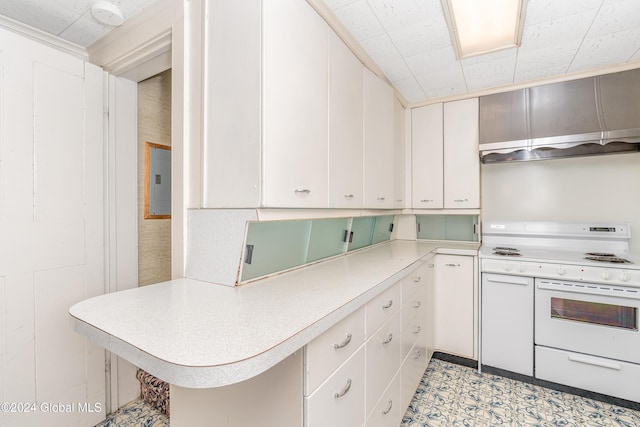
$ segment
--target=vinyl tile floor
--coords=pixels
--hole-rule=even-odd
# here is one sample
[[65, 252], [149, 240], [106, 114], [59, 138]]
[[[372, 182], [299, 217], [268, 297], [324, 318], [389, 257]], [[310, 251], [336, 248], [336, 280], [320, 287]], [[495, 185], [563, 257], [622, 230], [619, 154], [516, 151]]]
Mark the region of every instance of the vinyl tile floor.
[[547, 427], [555, 426], [578, 427], [640, 427], [640, 412], [617, 406], [486, 373], [480, 374], [474, 369], [436, 359], [432, 359], [414, 396], [404, 416], [401, 427], [484, 427], [501, 426], [518, 427], [522, 426]]
[[[542, 427], [636, 427], [640, 426], [640, 412], [617, 406], [485, 373], [479, 374], [477, 370], [432, 358], [399, 427], [489, 427], [498, 426], [519, 427], [523, 426]], [[132, 402], [110, 416], [95, 427], [169, 427], [169, 418], [140, 399]]]

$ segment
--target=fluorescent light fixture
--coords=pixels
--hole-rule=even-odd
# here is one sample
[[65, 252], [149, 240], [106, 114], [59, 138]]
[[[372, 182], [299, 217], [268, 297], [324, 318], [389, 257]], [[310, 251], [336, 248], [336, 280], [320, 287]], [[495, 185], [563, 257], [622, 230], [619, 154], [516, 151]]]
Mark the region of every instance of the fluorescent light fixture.
[[467, 57], [519, 46], [520, 45], [526, 0], [442, 0], [443, 7], [457, 55], [461, 59]]

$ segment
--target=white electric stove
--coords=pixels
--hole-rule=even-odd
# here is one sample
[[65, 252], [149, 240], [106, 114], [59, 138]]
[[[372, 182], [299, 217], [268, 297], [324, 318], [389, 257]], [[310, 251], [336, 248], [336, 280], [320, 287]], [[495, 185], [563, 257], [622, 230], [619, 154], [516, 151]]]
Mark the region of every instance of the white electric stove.
[[640, 400], [640, 388], [636, 387], [640, 379], [640, 259], [628, 251], [631, 234], [628, 224], [602, 223], [506, 222], [485, 222], [482, 227], [483, 242], [479, 252], [481, 277], [481, 366], [533, 377], [538, 380], [575, 387], [637, 404]]

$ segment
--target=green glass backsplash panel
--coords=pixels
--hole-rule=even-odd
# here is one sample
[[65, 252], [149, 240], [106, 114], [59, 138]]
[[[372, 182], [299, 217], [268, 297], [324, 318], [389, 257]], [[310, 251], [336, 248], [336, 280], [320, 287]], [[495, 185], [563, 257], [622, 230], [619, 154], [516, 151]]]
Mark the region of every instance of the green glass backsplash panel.
[[436, 240], [465, 241], [478, 242], [478, 235], [474, 233], [476, 224], [478, 223], [478, 215], [416, 215], [417, 227], [417, 239]]
[[338, 218], [334, 219], [320, 219], [312, 220], [307, 258], [306, 262], [311, 262], [337, 255], [344, 253], [345, 249], [344, 235], [349, 226], [349, 218]]
[[382, 242], [390, 240], [392, 231], [392, 226], [395, 217], [392, 214], [387, 216], [379, 216], [375, 217], [375, 222], [372, 240], [372, 244], [376, 244]]
[[351, 230], [353, 233], [352, 241], [349, 243], [348, 248], [349, 251], [365, 247], [371, 245], [375, 221], [375, 217], [355, 217], [352, 222], [352, 226]]
[[243, 263], [241, 280], [243, 281], [306, 264], [309, 233], [311, 229], [311, 220], [295, 220], [293, 221], [277, 221], [253, 222], [248, 224], [246, 245], [253, 245], [251, 264], [246, 263], [246, 247]]

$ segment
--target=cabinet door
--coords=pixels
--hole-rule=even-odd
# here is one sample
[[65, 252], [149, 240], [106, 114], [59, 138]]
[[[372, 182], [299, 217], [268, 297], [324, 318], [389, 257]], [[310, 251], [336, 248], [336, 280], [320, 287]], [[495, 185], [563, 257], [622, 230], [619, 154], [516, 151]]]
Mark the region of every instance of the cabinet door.
[[474, 358], [474, 300], [473, 257], [469, 256], [449, 255], [438, 254], [436, 260], [435, 299], [437, 303], [434, 312], [434, 339], [436, 349], [445, 352], [469, 358]]
[[269, 207], [307, 207], [322, 208], [328, 205], [328, 25], [306, 2], [295, 0], [263, 1], [263, 106], [262, 111], [263, 123], [262, 157], [263, 167], [263, 205]]
[[364, 208], [393, 208], [394, 202], [394, 118], [393, 105], [394, 97], [392, 88], [367, 69], [364, 69], [363, 82], [363, 103], [364, 161]]
[[363, 131], [362, 125], [363, 115], [363, 66], [355, 56], [332, 30], [330, 31], [329, 56], [329, 208], [362, 208], [363, 202]]
[[444, 208], [480, 208], [478, 136], [478, 98], [473, 98], [454, 102], [445, 103], [443, 107], [444, 117]]
[[407, 176], [406, 178], [407, 166], [406, 168], [408, 149], [406, 131], [407, 133], [408, 112], [402, 105], [398, 99], [394, 97], [394, 208], [398, 209], [402, 209], [410, 205], [407, 199]]
[[424, 208], [443, 208], [443, 105], [440, 103], [412, 109], [411, 129], [412, 133], [412, 206], [417, 209]]
[[416, 343], [414, 347], [410, 350], [409, 354], [404, 361], [401, 368], [401, 398], [400, 403], [403, 414], [409, 405], [423, 376], [428, 364], [427, 353], [424, 347], [421, 347], [419, 343]]

